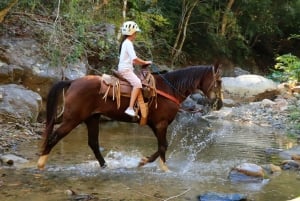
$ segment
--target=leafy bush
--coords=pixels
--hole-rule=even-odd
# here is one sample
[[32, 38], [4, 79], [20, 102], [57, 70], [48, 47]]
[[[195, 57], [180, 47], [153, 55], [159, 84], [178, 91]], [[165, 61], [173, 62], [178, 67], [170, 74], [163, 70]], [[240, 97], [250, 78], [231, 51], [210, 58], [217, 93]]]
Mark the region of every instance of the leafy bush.
[[271, 78], [277, 81], [285, 82], [286, 81], [291, 83], [300, 82], [300, 60], [298, 57], [291, 54], [285, 54], [276, 58], [277, 63], [275, 64], [274, 69], [272, 73]]

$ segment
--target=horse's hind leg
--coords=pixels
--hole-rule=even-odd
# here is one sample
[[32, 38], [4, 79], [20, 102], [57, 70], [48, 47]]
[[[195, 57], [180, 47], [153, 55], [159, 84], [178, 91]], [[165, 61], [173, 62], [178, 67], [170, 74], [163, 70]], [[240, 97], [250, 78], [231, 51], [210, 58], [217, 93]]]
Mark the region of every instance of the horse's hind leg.
[[38, 168], [42, 170], [45, 166], [48, 158], [48, 156], [53, 147], [64, 137], [73, 129], [80, 123], [78, 122], [64, 122], [51, 134], [49, 134], [49, 136], [46, 140], [45, 138], [45, 143], [37, 164]]
[[95, 114], [86, 119], [85, 121], [88, 131], [88, 143], [90, 147], [93, 151], [95, 156], [99, 163], [102, 168], [106, 167], [106, 164], [104, 159], [99, 149], [99, 144], [98, 140], [99, 134], [99, 122], [100, 114]]

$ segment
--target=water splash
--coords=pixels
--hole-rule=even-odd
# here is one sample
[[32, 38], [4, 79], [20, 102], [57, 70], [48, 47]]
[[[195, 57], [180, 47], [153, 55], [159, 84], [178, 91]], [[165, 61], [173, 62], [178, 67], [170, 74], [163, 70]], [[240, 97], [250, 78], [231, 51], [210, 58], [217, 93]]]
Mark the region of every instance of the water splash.
[[109, 170], [110, 169], [127, 168], [136, 168], [138, 165], [142, 157], [141, 153], [137, 151], [127, 152], [122, 152], [118, 151], [110, 150], [106, 156], [105, 159], [108, 165]]

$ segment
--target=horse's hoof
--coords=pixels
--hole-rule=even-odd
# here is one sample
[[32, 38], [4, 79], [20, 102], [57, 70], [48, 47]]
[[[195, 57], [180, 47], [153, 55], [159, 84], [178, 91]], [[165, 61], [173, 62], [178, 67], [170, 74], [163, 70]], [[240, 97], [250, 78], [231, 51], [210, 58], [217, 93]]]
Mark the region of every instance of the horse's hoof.
[[105, 162], [102, 166], [101, 164], [101, 168], [103, 169], [107, 168], [107, 164]]
[[143, 157], [139, 163], [138, 167], [141, 167], [145, 165], [149, 162], [149, 159], [146, 157], [144, 157], [144, 159]]
[[39, 157], [38, 161], [37, 166], [39, 170], [44, 170], [45, 168], [46, 163], [48, 158], [48, 155], [43, 155]]
[[166, 164], [166, 163], [161, 160], [160, 161], [159, 165], [161, 170], [164, 172], [171, 172]]

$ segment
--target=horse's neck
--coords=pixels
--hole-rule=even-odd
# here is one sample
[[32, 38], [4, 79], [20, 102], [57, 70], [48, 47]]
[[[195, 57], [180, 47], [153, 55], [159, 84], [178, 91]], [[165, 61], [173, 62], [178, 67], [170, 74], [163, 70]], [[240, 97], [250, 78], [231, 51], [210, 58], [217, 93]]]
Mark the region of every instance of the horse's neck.
[[[196, 91], [199, 90], [203, 91], [204, 89], [203, 83], [204, 79], [207, 75], [207, 71], [208, 73], [207, 69], [205, 72], [198, 75], [193, 75], [197, 77], [197, 79], [193, 79], [193, 81], [189, 80], [192, 82], [186, 82], [184, 83], [179, 81], [182, 80], [182, 76], [186, 76], [183, 74], [177, 74], [177, 75], [172, 77], [172, 81], [168, 81], [167, 78], [163, 77], [163, 81], [166, 82], [166, 86], [168, 86], [168, 92], [173, 94], [172, 95], [174, 96], [181, 101], [183, 101], [190, 95]], [[199, 86], [200, 88], [200, 89], [198, 88]]]
[[[178, 100], [178, 102], [182, 102], [186, 99], [189, 94], [187, 96], [186, 94], [188, 93], [187, 89], [183, 90], [182, 89], [180, 90], [177, 88], [175, 83], [171, 81], [167, 80], [168, 79], [162, 76], [157, 76], [156, 77], [156, 83], [158, 80], [158, 83], [156, 85], [157, 89], [158, 89], [171, 96]], [[157, 78], [159, 77], [159, 79]], [[161, 83], [163, 84], [160, 84]]]

